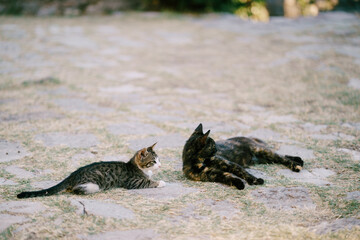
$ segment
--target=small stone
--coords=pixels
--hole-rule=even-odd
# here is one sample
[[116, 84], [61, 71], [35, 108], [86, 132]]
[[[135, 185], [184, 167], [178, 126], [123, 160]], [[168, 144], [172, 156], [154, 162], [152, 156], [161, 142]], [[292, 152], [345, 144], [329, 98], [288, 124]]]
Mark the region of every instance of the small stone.
[[97, 215], [95, 216], [109, 217], [119, 219], [134, 219], [135, 217], [134, 213], [130, 210], [120, 205], [109, 202], [98, 201], [96, 200], [83, 199], [77, 198], [79, 199], [71, 199], [71, 204], [78, 208], [77, 213], [81, 215], [85, 213], [90, 214]]
[[138, 194], [148, 198], [156, 199], [161, 200], [166, 200], [178, 198], [181, 196], [192, 193], [197, 192], [198, 190], [194, 188], [183, 187], [182, 184], [178, 183], [167, 183], [165, 187], [161, 188], [155, 188], [139, 189], [129, 190], [129, 192], [136, 194]]
[[278, 210], [285, 210], [289, 211], [300, 210], [312, 210], [316, 208], [316, 206], [310, 198], [308, 189], [301, 187], [294, 187], [290, 188], [282, 187], [278, 187], [276, 188], [263, 188], [255, 190], [251, 193], [254, 198], [258, 202], [264, 203], [267, 208]]

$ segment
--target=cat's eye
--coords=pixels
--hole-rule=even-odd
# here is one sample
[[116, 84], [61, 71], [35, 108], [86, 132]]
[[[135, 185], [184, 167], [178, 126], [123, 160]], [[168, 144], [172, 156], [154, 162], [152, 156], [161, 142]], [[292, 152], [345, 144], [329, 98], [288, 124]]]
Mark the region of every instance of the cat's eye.
[[150, 167], [152, 166], [152, 163], [149, 163], [145, 166]]

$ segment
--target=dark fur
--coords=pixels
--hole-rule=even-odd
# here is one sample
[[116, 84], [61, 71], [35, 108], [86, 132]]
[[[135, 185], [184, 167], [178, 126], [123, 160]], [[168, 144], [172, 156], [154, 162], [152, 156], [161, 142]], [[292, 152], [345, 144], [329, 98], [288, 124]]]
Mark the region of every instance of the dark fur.
[[77, 194], [85, 194], [85, 192], [80, 185], [90, 183], [97, 184], [101, 190], [105, 190], [118, 187], [129, 189], [150, 188], [158, 187], [159, 183], [151, 180], [140, 168], [145, 169], [151, 167], [155, 164], [154, 161], [157, 157], [156, 153], [152, 150], [155, 144], [153, 146], [137, 151], [136, 153], [127, 163], [114, 161], [110, 162], [97, 162], [80, 168], [71, 174], [60, 183], [50, 188], [38, 191], [28, 192], [23, 192], [17, 195], [18, 198], [26, 198], [53, 195], [64, 190]]
[[282, 156], [274, 152], [267, 147], [266, 143], [256, 138], [238, 137], [216, 142], [209, 136], [210, 130], [204, 134], [201, 123], [187, 141], [184, 147], [182, 156], [183, 162], [183, 171], [186, 177], [192, 180], [199, 181], [218, 182], [232, 186], [242, 190], [245, 186], [241, 178], [251, 185], [257, 185], [265, 183], [263, 179], [257, 178], [246, 171], [244, 167], [256, 164], [271, 163], [277, 163], [282, 164], [294, 171], [298, 172], [302, 169], [303, 163], [300, 157], [287, 155]]

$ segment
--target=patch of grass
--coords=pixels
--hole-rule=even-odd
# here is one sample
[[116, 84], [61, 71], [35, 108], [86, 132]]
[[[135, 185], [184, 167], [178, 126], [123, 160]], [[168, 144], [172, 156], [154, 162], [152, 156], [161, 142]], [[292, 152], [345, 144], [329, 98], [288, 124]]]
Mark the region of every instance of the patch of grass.
[[355, 107], [357, 109], [359, 108], [360, 102], [360, 95], [358, 91], [353, 91], [347, 90], [349, 91], [340, 91], [330, 95], [332, 97], [336, 98], [341, 104]]
[[351, 164], [347, 166], [345, 167], [352, 170], [355, 172], [360, 172], [360, 164], [358, 163], [353, 163], [355, 164]]
[[341, 209], [342, 214], [346, 216], [348, 215], [352, 215], [356, 216], [357, 214], [358, 212], [359, 214], [360, 208], [360, 202], [356, 201], [357, 200], [353, 200], [351, 201], [346, 203], [345, 207]]
[[72, 205], [71, 204], [69, 201], [61, 200], [57, 200], [55, 199], [50, 205], [54, 206], [62, 210], [63, 213], [71, 213], [76, 211], [76, 207]]
[[13, 227], [11, 226], [9, 227], [0, 233], [0, 240], [4, 240], [11, 239], [12, 235], [13, 237], [12, 231], [13, 233]]
[[23, 81], [22, 84], [24, 87], [33, 86], [44, 85], [48, 86], [49, 85], [59, 85], [61, 83], [60, 80], [54, 77], [47, 77], [37, 80], [31, 80]]
[[6, 90], [12, 88], [14, 84], [13, 83], [12, 81], [8, 80], [3, 80], [5, 81], [1, 81], [0, 84], [0, 91], [2, 90]]
[[346, 217], [355, 216], [359, 213], [360, 209], [360, 203], [356, 201], [345, 201], [342, 199], [332, 199], [328, 201], [330, 207], [334, 213], [342, 217]]

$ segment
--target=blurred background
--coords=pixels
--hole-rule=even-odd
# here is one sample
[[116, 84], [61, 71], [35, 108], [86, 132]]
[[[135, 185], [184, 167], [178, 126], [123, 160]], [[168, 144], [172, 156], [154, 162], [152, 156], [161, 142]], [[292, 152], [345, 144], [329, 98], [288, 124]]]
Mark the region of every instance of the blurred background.
[[249, 19], [257, 21], [268, 21], [270, 16], [283, 16], [291, 18], [296, 18], [300, 16], [314, 16], [318, 15], [320, 11], [341, 10], [356, 12], [358, 13], [360, 9], [360, 0], [0, 0], [0, 15], [25, 15], [48, 16], [68, 16], [91, 15], [102, 15], [115, 14], [124, 11], [158, 11], [181, 12], [196, 14], [199, 13], [220, 12], [231, 13], [245, 19]]

